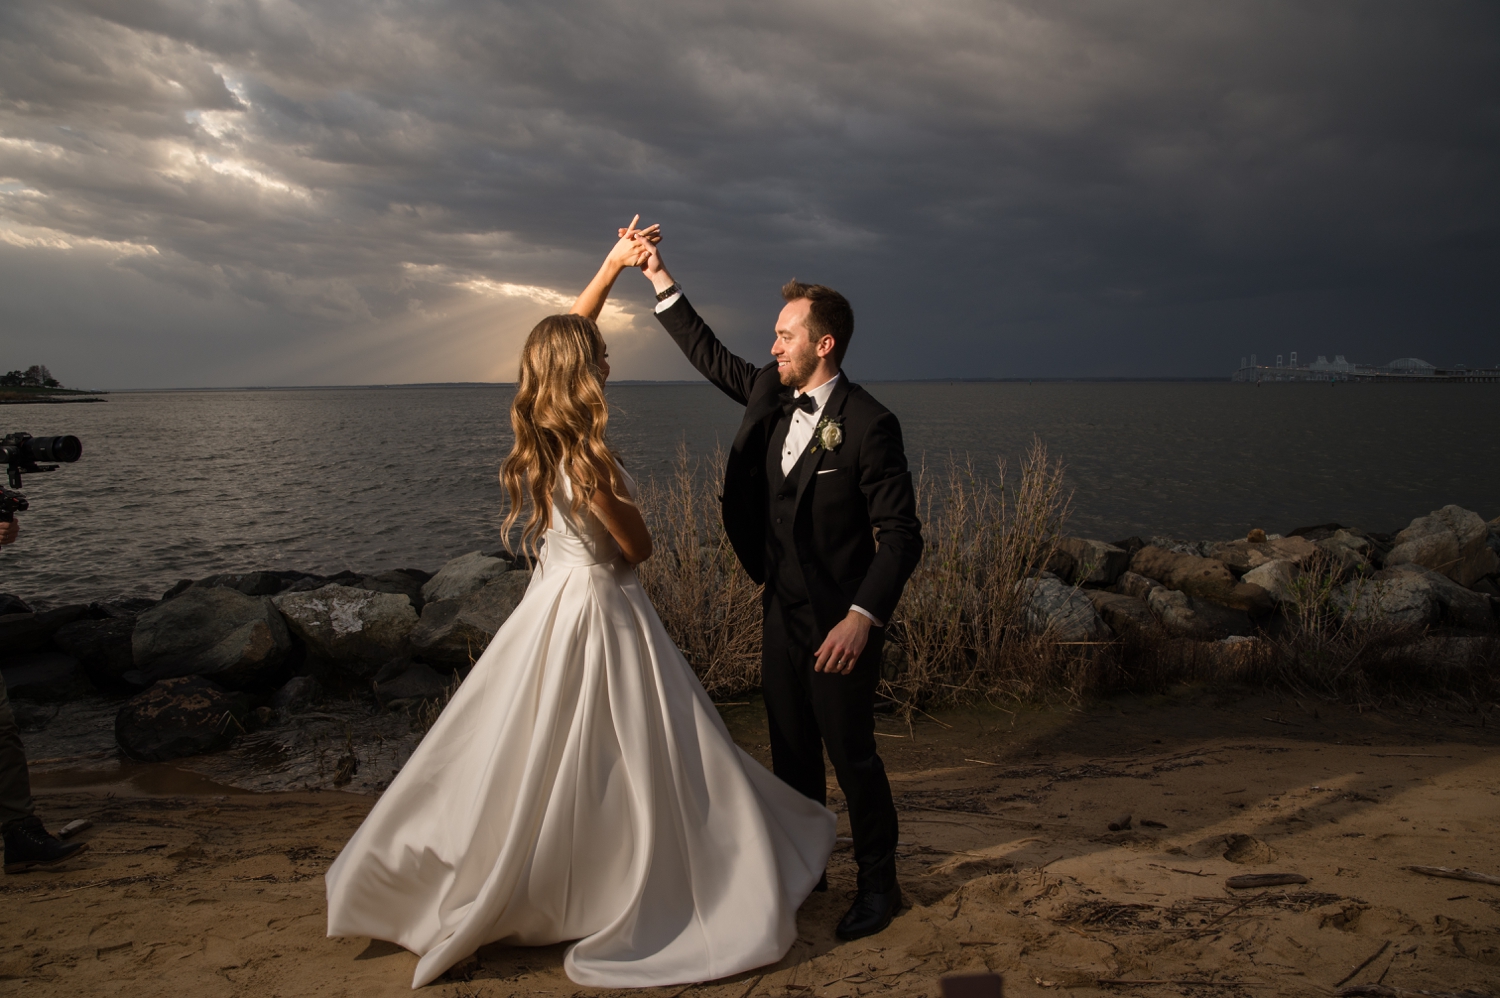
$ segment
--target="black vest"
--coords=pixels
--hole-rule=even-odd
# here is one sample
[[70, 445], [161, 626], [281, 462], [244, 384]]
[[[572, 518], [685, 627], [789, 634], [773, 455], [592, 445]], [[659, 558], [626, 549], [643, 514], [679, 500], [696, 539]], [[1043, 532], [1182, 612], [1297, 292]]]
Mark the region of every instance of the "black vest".
[[796, 494], [802, 462], [808, 458], [805, 451], [794, 465], [790, 474], [784, 476], [781, 469], [781, 453], [790, 429], [791, 416], [782, 416], [773, 430], [766, 451], [766, 480], [768, 491], [766, 534], [766, 564], [767, 588], [785, 604], [806, 601], [809, 597], [795, 542]]

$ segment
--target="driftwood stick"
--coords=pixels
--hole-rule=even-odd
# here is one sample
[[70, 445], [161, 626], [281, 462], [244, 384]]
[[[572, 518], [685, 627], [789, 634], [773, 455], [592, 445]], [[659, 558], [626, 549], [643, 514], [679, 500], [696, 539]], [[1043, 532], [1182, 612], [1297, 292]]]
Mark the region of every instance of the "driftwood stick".
[[1341, 987], [1372, 963], [1390, 947], [1390, 940], [1382, 942], [1382, 946], [1355, 967], [1334, 985], [1335, 988]]
[[1467, 869], [1459, 869], [1437, 866], [1423, 866], [1414, 865], [1406, 867], [1410, 871], [1429, 876], [1453, 879], [1496, 886], [1500, 886], [1500, 877], [1482, 873]]

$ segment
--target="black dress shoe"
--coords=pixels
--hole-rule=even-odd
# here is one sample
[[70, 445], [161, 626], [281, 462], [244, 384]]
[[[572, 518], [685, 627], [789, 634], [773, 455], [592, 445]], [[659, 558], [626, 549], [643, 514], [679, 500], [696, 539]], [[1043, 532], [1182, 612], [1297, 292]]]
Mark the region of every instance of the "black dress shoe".
[[853, 940], [878, 933], [888, 926], [901, 905], [901, 893], [898, 886], [884, 892], [860, 890], [853, 904], [837, 926], [836, 935], [843, 940]]
[[818, 882], [813, 889], [816, 892], [827, 892], [829, 888], [827, 875], [825, 871]]
[[40, 866], [49, 866], [69, 859], [86, 849], [86, 843], [63, 843], [47, 832], [41, 820], [33, 815], [11, 822], [4, 830], [4, 870], [6, 874], [18, 873]]

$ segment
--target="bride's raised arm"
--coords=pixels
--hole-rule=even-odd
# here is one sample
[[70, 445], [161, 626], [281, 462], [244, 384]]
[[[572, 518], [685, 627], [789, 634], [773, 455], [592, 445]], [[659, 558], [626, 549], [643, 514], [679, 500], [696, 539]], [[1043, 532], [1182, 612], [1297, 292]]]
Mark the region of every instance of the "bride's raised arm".
[[624, 269], [639, 266], [646, 254], [641, 239], [653, 243], [660, 241], [659, 224], [654, 224], [644, 229], [636, 229], [640, 215], [636, 215], [627, 227], [619, 230], [620, 238], [609, 252], [599, 270], [569, 311], [597, 320], [615, 281]]

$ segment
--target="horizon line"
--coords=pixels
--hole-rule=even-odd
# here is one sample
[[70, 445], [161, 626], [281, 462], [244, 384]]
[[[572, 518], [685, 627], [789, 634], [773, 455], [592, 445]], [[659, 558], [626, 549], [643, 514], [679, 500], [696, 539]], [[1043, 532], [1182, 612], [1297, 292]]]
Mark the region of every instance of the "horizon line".
[[[517, 381], [461, 381], [457, 382], [388, 382], [335, 384], [191, 386], [91, 389], [68, 388], [64, 390], [96, 394], [116, 394], [162, 392], [337, 390], [389, 388], [516, 387]], [[1057, 376], [878, 378], [866, 379], [860, 383], [870, 384], [1045, 383], [1233, 383], [1229, 376]], [[706, 379], [611, 379], [608, 384], [614, 386], [660, 386], [709, 385]]]

